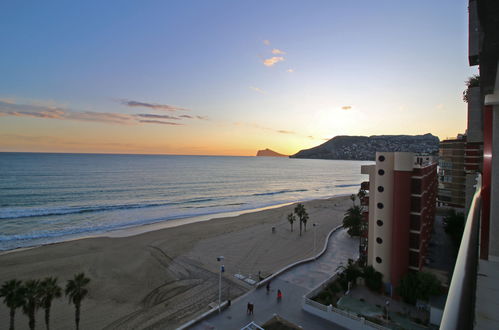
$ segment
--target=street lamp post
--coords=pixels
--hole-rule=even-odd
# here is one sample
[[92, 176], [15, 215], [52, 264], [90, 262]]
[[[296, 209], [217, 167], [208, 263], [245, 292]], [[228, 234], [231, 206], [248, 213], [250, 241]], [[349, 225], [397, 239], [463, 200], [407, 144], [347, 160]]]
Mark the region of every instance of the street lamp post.
[[317, 223], [313, 223], [314, 233], [314, 252], [312, 253], [315, 253], [316, 249], [316, 233]]
[[[219, 280], [219, 301], [218, 306], [219, 314], [221, 311], [221, 286], [222, 274], [224, 271], [224, 265], [222, 264], [220, 265]], [[217, 261], [219, 262], [223, 262], [224, 258], [223, 256], [219, 256], [218, 258], [217, 256]]]

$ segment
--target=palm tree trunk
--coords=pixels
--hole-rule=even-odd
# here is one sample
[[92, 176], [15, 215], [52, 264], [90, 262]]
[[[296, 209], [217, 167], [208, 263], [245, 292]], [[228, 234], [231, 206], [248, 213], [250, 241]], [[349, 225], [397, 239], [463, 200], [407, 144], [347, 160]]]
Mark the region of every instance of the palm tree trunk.
[[77, 303], [75, 305], [75, 316], [76, 330], [79, 330], [80, 312], [80, 305], [81, 304]]
[[300, 237], [302, 234], [302, 222], [300, 219]]
[[50, 330], [49, 322], [50, 318], [50, 306], [47, 306], [45, 309], [45, 319], [46, 329], [49, 330]]
[[9, 330], [14, 330], [15, 311], [15, 308], [10, 308], [10, 323]]
[[34, 330], [35, 328], [35, 313], [34, 308], [29, 310], [29, 326], [30, 330]]

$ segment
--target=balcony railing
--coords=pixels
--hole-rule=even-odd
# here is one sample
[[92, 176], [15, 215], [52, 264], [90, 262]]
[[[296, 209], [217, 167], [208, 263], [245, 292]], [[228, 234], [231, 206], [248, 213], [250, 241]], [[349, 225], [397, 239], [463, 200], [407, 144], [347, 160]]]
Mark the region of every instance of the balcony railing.
[[478, 174], [476, 188], [467, 218], [452, 278], [442, 319], [440, 329], [473, 329], [476, 284], [477, 264], [478, 259], [480, 210], [482, 181], [480, 173]]

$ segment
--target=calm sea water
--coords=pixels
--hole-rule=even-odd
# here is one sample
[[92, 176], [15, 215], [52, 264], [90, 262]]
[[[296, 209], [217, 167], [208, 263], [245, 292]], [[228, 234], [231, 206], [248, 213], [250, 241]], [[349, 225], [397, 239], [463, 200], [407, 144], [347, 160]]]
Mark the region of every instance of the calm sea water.
[[144, 155], [0, 153], [0, 251], [55, 242], [175, 219], [242, 211], [297, 201], [328, 197], [356, 192], [363, 177], [360, 173], [360, 166], [367, 162], [351, 161], [313, 160], [278, 158]]

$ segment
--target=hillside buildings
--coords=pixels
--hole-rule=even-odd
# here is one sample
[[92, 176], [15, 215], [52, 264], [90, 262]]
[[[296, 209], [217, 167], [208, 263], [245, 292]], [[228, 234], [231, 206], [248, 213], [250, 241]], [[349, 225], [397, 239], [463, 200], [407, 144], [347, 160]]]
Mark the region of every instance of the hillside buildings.
[[395, 297], [395, 289], [399, 284], [401, 278], [409, 271], [420, 271], [424, 265], [434, 219], [436, 203], [437, 187], [437, 164], [432, 156], [420, 156], [405, 152], [376, 152], [376, 165], [362, 166], [362, 174], [369, 174], [369, 182], [363, 183], [362, 188], [369, 190], [369, 195], [364, 198], [363, 205], [368, 206], [368, 210], [364, 214], [364, 229], [362, 233], [360, 250], [361, 260], [383, 274], [386, 292]]

